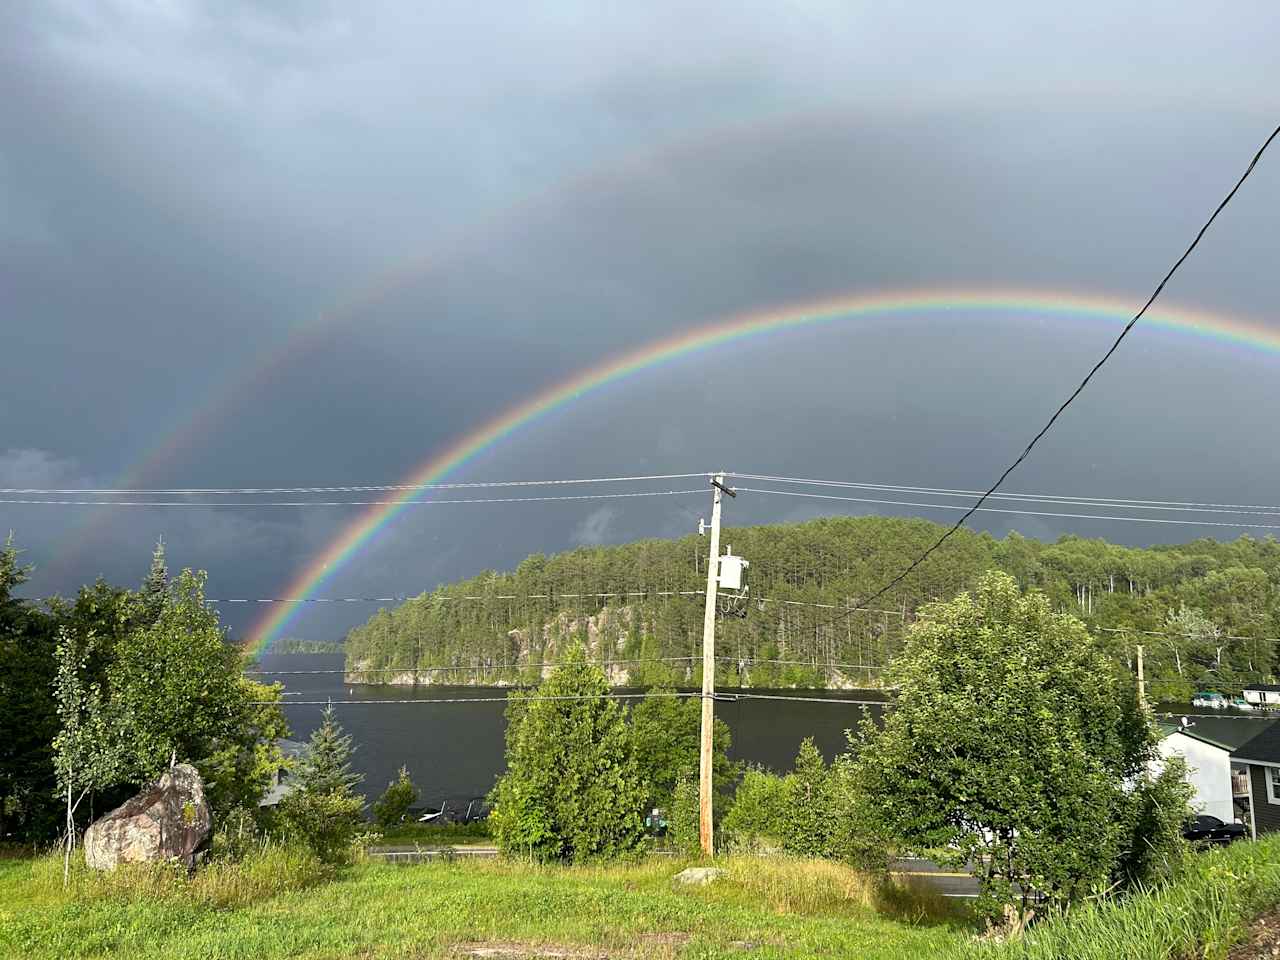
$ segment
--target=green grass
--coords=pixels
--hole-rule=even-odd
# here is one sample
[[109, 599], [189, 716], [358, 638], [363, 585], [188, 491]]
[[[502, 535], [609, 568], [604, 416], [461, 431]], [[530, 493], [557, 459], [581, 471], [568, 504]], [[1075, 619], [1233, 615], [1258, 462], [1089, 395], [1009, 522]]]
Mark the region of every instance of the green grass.
[[1022, 941], [1002, 945], [997, 949], [975, 951], [977, 956], [1013, 960], [1046, 960], [1063, 957], [1084, 960], [1160, 960], [1202, 957], [1211, 960], [1225, 957], [1230, 946], [1242, 938], [1250, 921], [1280, 904], [1280, 835], [1273, 835], [1255, 843], [1241, 843], [1193, 857], [1185, 874], [1176, 882], [1149, 893], [1072, 910], [1069, 915], [1037, 924]]
[[492, 842], [486, 821], [474, 821], [466, 824], [450, 823], [438, 825], [424, 824], [415, 822], [403, 824], [390, 828], [379, 828], [382, 835], [381, 845], [418, 843], [424, 846], [447, 845], [490, 845]]
[[898, 886], [883, 894], [857, 872], [832, 864], [744, 859], [725, 861], [729, 876], [706, 888], [676, 888], [670, 879], [683, 865], [666, 858], [609, 867], [547, 867], [499, 862], [430, 863], [407, 866], [361, 864], [321, 887], [269, 896], [247, 905], [225, 907], [183, 892], [157, 896], [154, 884], [141, 884], [132, 894], [123, 883], [106, 890], [81, 870], [74, 897], [62, 897], [60, 866], [52, 857], [34, 862], [0, 862], [0, 955], [35, 958], [127, 957], [131, 960], [158, 958], [419, 958], [457, 955], [459, 944], [494, 941], [631, 957], [745, 957], [743, 942], [754, 944], [750, 957], [786, 957], [840, 954], [872, 959], [932, 955], [965, 939], [963, 924], [938, 922], [931, 914], [947, 906]]
[[63, 891], [59, 858], [0, 859], [0, 956], [43, 958], [306, 958], [316, 960], [465, 956], [468, 944], [504, 945], [533, 957], [541, 950], [582, 957], [779, 957], [936, 958], [943, 960], [1048, 960], [1052, 958], [1175, 960], [1192, 957], [1219, 958], [1244, 935], [1249, 920], [1280, 903], [1280, 841], [1278, 837], [1196, 857], [1182, 880], [1153, 892], [1075, 909], [1069, 915], [1040, 922], [1025, 939], [1002, 944], [979, 942], [954, 904], [903, 884], [883, 887], [845, 866], [826, 862], [744, 857], [722, 859], [727, 876], [705, 888], [675, 887], [670, 878], [686, 864], [666, 857], [606, 866], [558, 867], [496, 861], [434, 862], [402, 866], [364, 862], [332, 876], [308, 855], [286, 848], [267, 846], [239, 866], [212, 865], [191, 878], [168, 869], [136, 869], [102, 877], [78, 866], [71, 891]]

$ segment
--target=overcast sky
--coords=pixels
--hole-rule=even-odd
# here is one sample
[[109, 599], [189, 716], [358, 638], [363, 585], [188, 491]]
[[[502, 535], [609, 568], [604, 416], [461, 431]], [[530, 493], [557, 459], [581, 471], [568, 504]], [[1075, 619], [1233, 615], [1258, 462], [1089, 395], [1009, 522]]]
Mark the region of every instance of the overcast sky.
[[[888, 4], [518, 4], [141, 2], [16, 2], [0, 11], [0, 487], [231, 486], [389, 483], [507, 407], [605, 358], [734, 314], [809, 300], [906, 288], [1032, 288], [1118, 298], [1137, 309], [1280, 116], [1280, 11], [1273, 2], [1232, 5], [1089, 3], [1042, 11], [1017, 3], [895, 7]], [[958, 312], [863, 319], [756, 339], [672, 362], [590, 395], [516, 433], [453, 477], [462, 481], [729, 470], [969, 489], [991, 482], [1106, 347], [1116, 327], [1047, 315]], [[1263, 504], [1280, 503], [1277, 356], [1141, 326], [1008, 487], [1057, 494]], [[68, 593], [96, 575], [131, 585], [144, 575], [152, 543], [163, 534], [173, 565], [208, 569], [212, 596], [276, 596], [355, 514], [353, 508], [125, 508], [0, 504], [0, 518], [36, 569], [29, 594]], [[401, 594], [573, 544], [685, 533], [707, 508], [704, 498], [412, 508], [330, 581], [325, 595]], [[1266, 159], [1161, 301], [1280, 327], [1275, 301], [1280, 154]], [[989, 514], [985, 528], [1052, 538], [1070, 532], [1141, 544], [1242, 531]], [[779, 521], [876, 507], [743, 495], [728, 510], [732, 523]], [[295, 632], [329, 639], [367, 612], [353, 607], [302, 617]]]

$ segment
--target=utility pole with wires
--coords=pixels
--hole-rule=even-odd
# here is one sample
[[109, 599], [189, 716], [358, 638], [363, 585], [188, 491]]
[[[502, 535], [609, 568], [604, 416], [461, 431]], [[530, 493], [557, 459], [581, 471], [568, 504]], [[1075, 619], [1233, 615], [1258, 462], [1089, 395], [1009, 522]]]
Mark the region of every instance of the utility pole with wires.
[[[713, 852], [713, 813], [712, 808], [713, 782], [714, 682], [715, 657], [714, 637], [717, 608], [717, 597], [722, 493], [735, 498], [737, 492], [724, 485], [725, 474], [721, 471], [711, 479], [713, 498], [704, 618], [703, 641], [703, 672], [700, 741], [699, 818], [700, 845], [704, 854], [710, 856]], [[705, 529], [704, 524], [699, 521], [699, 533]]]
[[1136, 658], [1138, 694], [1138, 698], [1139, 706], [1145, 708], [1146, 702], [1144, 672], [1144, 645], [1136, 644]]

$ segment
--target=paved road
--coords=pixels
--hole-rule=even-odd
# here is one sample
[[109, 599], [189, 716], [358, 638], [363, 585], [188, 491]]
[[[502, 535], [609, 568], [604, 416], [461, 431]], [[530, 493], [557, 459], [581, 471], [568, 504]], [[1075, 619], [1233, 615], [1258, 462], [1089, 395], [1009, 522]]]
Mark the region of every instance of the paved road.
[[[965, 898], [977, 896], [977, 883], [970, 874], [945, 868], [927, 860], [916, 858], [905, 858], [892, 862], [890, 870], [894, 875], [919, 878], [946, 897]], [[489, 845], [430, 846], [403, 845], [387, 845], [368, 848], [368, 854], [395, 862], [418, 862], [432, 859], [455, 858], [491, 858], [497, 856], [497, 847]]]

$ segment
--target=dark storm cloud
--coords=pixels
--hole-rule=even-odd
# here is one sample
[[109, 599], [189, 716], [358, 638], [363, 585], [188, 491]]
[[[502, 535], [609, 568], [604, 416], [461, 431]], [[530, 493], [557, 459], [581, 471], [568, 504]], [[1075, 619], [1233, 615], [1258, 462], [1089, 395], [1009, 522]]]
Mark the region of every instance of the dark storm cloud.
[[[1212, 10], [1096, 4], [1062, 14], [1009, 4], [900, 13], [881, 5], [587, 6], [487, 9], [473, 4], [8, 4], [0, 23], [0, 306], [3, 310], [0, 482], [9, 486], [109, 485], [209, 397], [226, 413], [143, 480], [152, 485], [326, 484], [393, 480], [506, 406], [606, 356], [737, 311], [893, 286], [1037, 286], [1142, 298], [1257, 145], [1277, 78], [1271, 47], [1280, 19], [1272, 4], [1237, 6], [1229, 23]], [[476, 459], [467, 476], [564, 476], [731, 468], [966, 487], [984, 485], [1104, 346], [1108, 330], [1097, 325], [967, 319], [961, 324], [878, 321], [793, 334], [686, 359], [586, 398]], [[1270, 474], [1274, 362], [1142, 330], [1018, 478], [1022, 490], [1265, 502]], [[213, 594], [274, 594], [354, 516], [351, 508], [119, 510], [94, 525], [83, 508], [3, 506], [0, 513], [38, 567], [34, 591], [67, 591], [99, 572], [125, 583], [139, 579], [156, 536], [164, 535], [174, 564], [209, 568]], [[700, 500], [409, 509], [330, 585], [330, 594], [397, 594], [574, 543], [686, 532], [706, 508]], [[1267, 163], [1169, 292], [1171, 298], [1274, 322], [1269, 291], [1280, 175]], [[359, 304], [243, 397], [224, 387], [272, 352], [287, 330], [341, 302], [398, 262], [426, 265]], [[1144, 542], [1205, 532], [988, 515], [989, 528], [1052, 535], [1068, 530]], [[887, 507], [757, 499], [734, 503], [735, 523]], [[301, 626], [332, 634], [343, 625], [309, 616]]]

